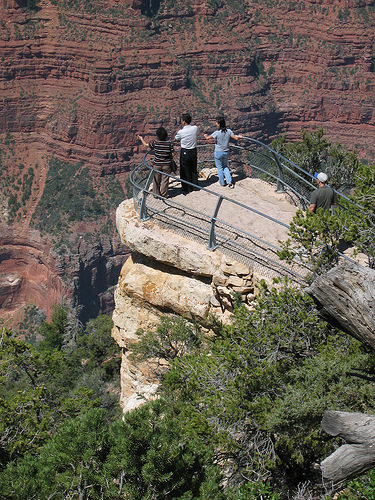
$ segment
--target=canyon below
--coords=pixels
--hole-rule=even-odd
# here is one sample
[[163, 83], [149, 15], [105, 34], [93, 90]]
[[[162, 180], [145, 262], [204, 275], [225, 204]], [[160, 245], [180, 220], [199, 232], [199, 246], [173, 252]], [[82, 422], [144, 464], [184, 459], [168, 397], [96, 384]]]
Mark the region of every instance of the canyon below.
[[114, 222], [117, 205], [132, 195], [128, 174], [145, 152], [137, 138], [138, 133], [150, 139], [161, 124], [172, 136], [179, 127], [181, 113], [188, 110], [203, 133], [211, 133], [215, 127], [215, 116], [223, 113], [233, 131], [268, 143], [283, 134], [288, 142], [300, 140], [301, 129], [312, 131], [323, 126], [327, 138], [357, 151], [361, 161], [373, 163], [375, 159], [375, 6], [372, 0], [243, 1], [207, 0], [178, 1], [112, 0], [105, 1], [81, 0], [0, 0], [0, 317], [15, 322], [25, 305], [32, 303], [49, 315], [54, 304], [66, 303], [78, 308], [83, 321], [100, 313], [113, 311], [113, 294], [122, 266], [131, 251], [120, 241]]

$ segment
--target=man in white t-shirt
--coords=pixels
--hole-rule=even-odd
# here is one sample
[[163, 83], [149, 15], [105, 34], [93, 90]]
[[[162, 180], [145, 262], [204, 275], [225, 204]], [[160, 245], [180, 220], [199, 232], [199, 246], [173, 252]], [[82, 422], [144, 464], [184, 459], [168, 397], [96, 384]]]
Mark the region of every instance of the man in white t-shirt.
[[[178, 131], [175, 137], [176, 140], [181, 142], [180, 162], [180, 177], [182, 181], [187, 181], [198, 186], [197, 158], [197, 137], [199, 133], [199, 128], [195, 125], [191, 125], [192, 118], [190, 114], [186, 113], [181, 116], [181, 123], [183, 128]], [[199, 189], [185, 182], [181, 182], [183, 194], [187, 194], [192, 191]]]

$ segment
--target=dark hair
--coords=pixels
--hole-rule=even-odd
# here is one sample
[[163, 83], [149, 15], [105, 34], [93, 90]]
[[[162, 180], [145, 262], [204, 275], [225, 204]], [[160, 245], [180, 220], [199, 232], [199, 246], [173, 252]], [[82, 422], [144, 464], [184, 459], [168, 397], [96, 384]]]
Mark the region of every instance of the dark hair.
[[216, 120], [220, 128], [220, 131], [224, 132], [224, 134], [227, 130], [225, 119], [224, 117], [220, 116], [216, 118]]
[[168, 134], [165, 128], [164, 127], [160, 127], [156, 130], [156, 134], [159, 140], [163, 141], [167, 139], [168, 135]]
[[188, 113], [183, 113], [181, 117], [183, 121], [187, 124], [190, 124], [192, 120], [192, 118], [190, 114]]

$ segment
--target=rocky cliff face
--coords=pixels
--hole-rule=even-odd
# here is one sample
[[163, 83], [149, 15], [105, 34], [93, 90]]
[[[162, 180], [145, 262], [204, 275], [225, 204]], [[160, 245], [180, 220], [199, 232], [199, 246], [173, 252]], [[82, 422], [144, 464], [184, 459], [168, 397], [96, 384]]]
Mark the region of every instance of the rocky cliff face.
[[58, 276], [54, 259], [50, 253], [51, 247], [47, 242], [42, 240], [38, 232], [32, 231], [22, 234], [14, 231], [10, 228], [2, 225], [0, 243], [0, 308], [9, 312], [15, 311], [25, 303], [47, 304], [47, 313], [51, 312], [48, 305], [54, 303], [58, 304], [64, 301], [68, 292], [64, 286], [62, 275]]
[[105, 238], [100, 239], [94, 244], [88, 244], [80, 238], [77, 245], [69, 250], [61, 247], [57, 252], [49, 238], [41, 237], [38, 231], [33, 230], [20, 232], [16, 229], [1, 225], [0, 230], [0, 308], [4, 317], [9, 319], [14, 314], [18, 320], [17, 314], [25, 304], [35, 304], [50, 315], [52, 305], [68, 303], [81, 309], [80, 318], [84, 321], [103, 312], [112, 312], [114, 305], [113, 294], [120, 270], [128, 254], [127, 250], [118, 243], [117, 239], [112, 240]]
[[[18, 231], [45, 227], [50, 234], [65, 228], [76, 234], [78, 222], [92, 220], [91, 229], [102, 226], [125, 194], [126, 173], [141, 154], [137, 133], [152, 133], [162, 123], [171, 132], [177, 129], [180, 111], [189, 110], [204, 131], [212, 131], [214, 118], [219, 111], [225, 113], [234, 129], [267, 141], [284, 132], [291, 141], [297, 138], [301, 127], [309, 129], [324, 126], [329, 137], [359, 150], [363, 158], [374, 159], [375, 119], [373, 103], [375, 95], [374, 23], [375, 11], [373, 0], [310, 0], [295, 2], [288, 0], [231, 2], [211, 0], [173, 1], [117, 0], [43, 0], [32, 2], [24, 0], [0, 0], [0, 168], [0, 208], [2, 219]], [[106, 201], [100, 210], [79, 210], [52, 226], [42, 215], [60, 209], [61, 201], [54, 207], [51, 186], [80, 185], [83, 177], [89, 184], [78, 191], [77, 197]], [[55, 179], [68, 165], [77, 166], [67, 179]], [[52, 171], [52, 158], [60, 161], [61, 169]], [[73, 208], [74, 190], [66, 197]], [[119, 186], [114, 197], [108, 193], [115, 184]]]
[[299, 2], [280, 1], [217, 2], [204, 0], [192, 2], [96, 1], [39, 1], [35, 10], [22, 8], [26, 1], [2, 0], [0, 53], [2, 57], [0, 97], [3, 101], [0, 117], [0, 133], [25, 133], [24, 139], [31, 140], [29, 134], [37, 131], [41, 148], [69, 159], [86, 161], [97, 173], [118, 172], [130, 166], [126, 163], [138, 150], [137, 131], [151, 131], [161, 122], [174, 130], [181, 110], [189, 109], [203, 126], [212, 128], [212, 119], [220, 108], [239, 128], [267, 140], [284, 130], [292, 140], [302, 125], [309, 128], [324, 124], [328, 135], [351, 146], [357, 142], [365, 156], [369, 156], [374, 136], [373, 102], [375, 89], [374, 34], [375, 9], [372, 0], [311, 0]]
[[264, 277], [254, 269], [226, 256], [218, 250], [211, 252], [203, 245], [187, 239], [157, 225], [153, 222], [141, 222], [134, 209], [132, 199], [122, 203], [117, 210], [117, 226], [122, 240], [133, 252], [122, 268], [115, 296], [116, 306], [113, 315], [114, 326], [112, 335], [122, 350], [121, 387], [121, 404], [124, 411], [128, 411], [141, 404], [143, 400], [152, 397], [157, 387], [153, 363], [132, 363], [130, 356], [132, 343], [137, 341], [136, 330], [155, 331], [162, 315], [180, 315], [203, 324], [211, 314], [223, 322], [228, 322], [233, 309], [234, 293], [248, 306], [255, 297], [256, 289], [255, 284]]

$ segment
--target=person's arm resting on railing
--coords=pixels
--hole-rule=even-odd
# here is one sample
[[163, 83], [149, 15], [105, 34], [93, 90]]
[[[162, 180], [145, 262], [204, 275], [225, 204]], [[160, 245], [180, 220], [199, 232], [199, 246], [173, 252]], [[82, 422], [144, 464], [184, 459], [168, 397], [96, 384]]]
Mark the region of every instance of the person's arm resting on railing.
[[238, 135], [233, 134], [231, 137], [231, 139], [236, 140], [234, 141], [238, 141], [238, 140], [243, 138], [243, 135], [242, 134], [238, 134]]

